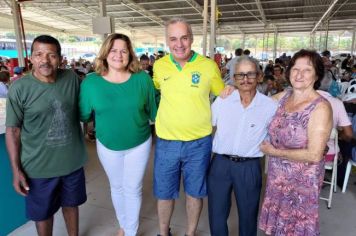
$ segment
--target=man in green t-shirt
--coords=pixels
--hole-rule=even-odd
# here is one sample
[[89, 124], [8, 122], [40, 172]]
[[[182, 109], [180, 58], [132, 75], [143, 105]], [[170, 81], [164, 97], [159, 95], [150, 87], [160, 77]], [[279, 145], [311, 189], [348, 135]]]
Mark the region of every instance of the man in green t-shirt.
[[17, 193], [25, 196], [26, 208], [26, 216], [35, 222], [38, 235], [51, 235], [53, 230], [53, 216], [61, 206], [69, 236], [78, 235], [78, 206], [86, 201], [85, 180], [83, 166], [87, 158], [82, 132], [80, 126], [78, 108], [79, 78], [73, 71], [58, 69], [61, 58], [61, 48], [57, 39], [47, 35], [41, 35], [34, 39], [31, 49], [31, 61], [33, 65], [33, 72], [14, 82], [8, 91], [6, 126], [6, 143], [13, 173], [13, 185]]

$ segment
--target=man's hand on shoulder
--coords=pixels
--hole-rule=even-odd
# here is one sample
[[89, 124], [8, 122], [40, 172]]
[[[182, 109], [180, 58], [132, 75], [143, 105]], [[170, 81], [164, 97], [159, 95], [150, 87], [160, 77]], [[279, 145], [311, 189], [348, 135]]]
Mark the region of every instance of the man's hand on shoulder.
[[286, 93], [286, 91], [281, 91], [283, 92], [280, 92], [272, 96], [271, 98], [277, 101], [279, 101]]
[[232, 93], [235, 89], [235, 87], [230, 85], [228, 85], [224, 88], [223, 92], [222, 90], [219, 96], [220, 98], [224, 99], [231, 95]]

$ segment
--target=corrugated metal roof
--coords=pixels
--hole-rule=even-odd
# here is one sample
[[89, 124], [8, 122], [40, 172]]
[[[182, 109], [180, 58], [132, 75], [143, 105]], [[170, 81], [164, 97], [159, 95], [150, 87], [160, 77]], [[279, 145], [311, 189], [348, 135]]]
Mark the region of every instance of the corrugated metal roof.
[[[260, 34], [266, 32], [310, 32], [329, 7], [335, 0], [217, 0], [218, 11], [220, 13], [217, 27], [219, 34]], [[106, 0], [107, 15], [114, 18], [116, 31], [134, 33], [137, 38], [150, 36], [155, 37], [163, 37], [164, 33], [163, 25], [166, 20], [177, 16], [186, 18], [192, 25], [195, 34], [202, 34], [203, 10], [204, 0]], [[20, 3], [26, 30], [47, 31], [58, 31], [73, 34], [92, 35], [92, 18], [100, 15], [99, 0], [35, 0]], [[328, 21], [329, 31], [340, 30], [353, 31], [356, 27], [356, 0], [339, 0], [319, 28], [323, 31]], [[12, 28], [10, 0], [0, 0], [0, 28], [7, 29]]]

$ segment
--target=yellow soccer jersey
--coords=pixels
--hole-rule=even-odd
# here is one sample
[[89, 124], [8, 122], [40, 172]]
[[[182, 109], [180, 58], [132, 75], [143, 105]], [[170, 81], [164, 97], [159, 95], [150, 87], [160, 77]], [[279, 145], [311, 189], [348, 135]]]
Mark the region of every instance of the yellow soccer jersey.
[[172, 56], [168, 55], [155, 62], [153, 70], [153, 80], [156, 87], [161, 93], [161, 98], [156, 120], [156, 133], [161, 139], [189, 141], [201, 138], [212, 133], [210, 101], [209, 98], [210, 91], [215, 95], [219, 95], [224, 86], [219, 69], [214, 61], [194, 53], [192, 58], [181, 68], [179, 64], [173, 60]]

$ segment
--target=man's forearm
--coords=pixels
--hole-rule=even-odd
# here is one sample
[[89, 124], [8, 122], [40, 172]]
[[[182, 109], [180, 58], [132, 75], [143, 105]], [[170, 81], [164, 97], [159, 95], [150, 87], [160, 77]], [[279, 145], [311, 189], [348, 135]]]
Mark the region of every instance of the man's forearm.
[[339, 134], [340, 139], [345, 141], [347, 142], [351, 142], [354, 146], [356, 141], [354, 136], [353, 134], [353, 130], [351, 125], [348, 126], [338, 127], [340, 129]]
[[6, 130], [6, 145], [9, 156], [10, 162], [11, 162], [11, 166], [14, 172], [21, 168], [20, 159], [20, 135], [21, 131], [20, 128], [16, 127], [7, 127]]

